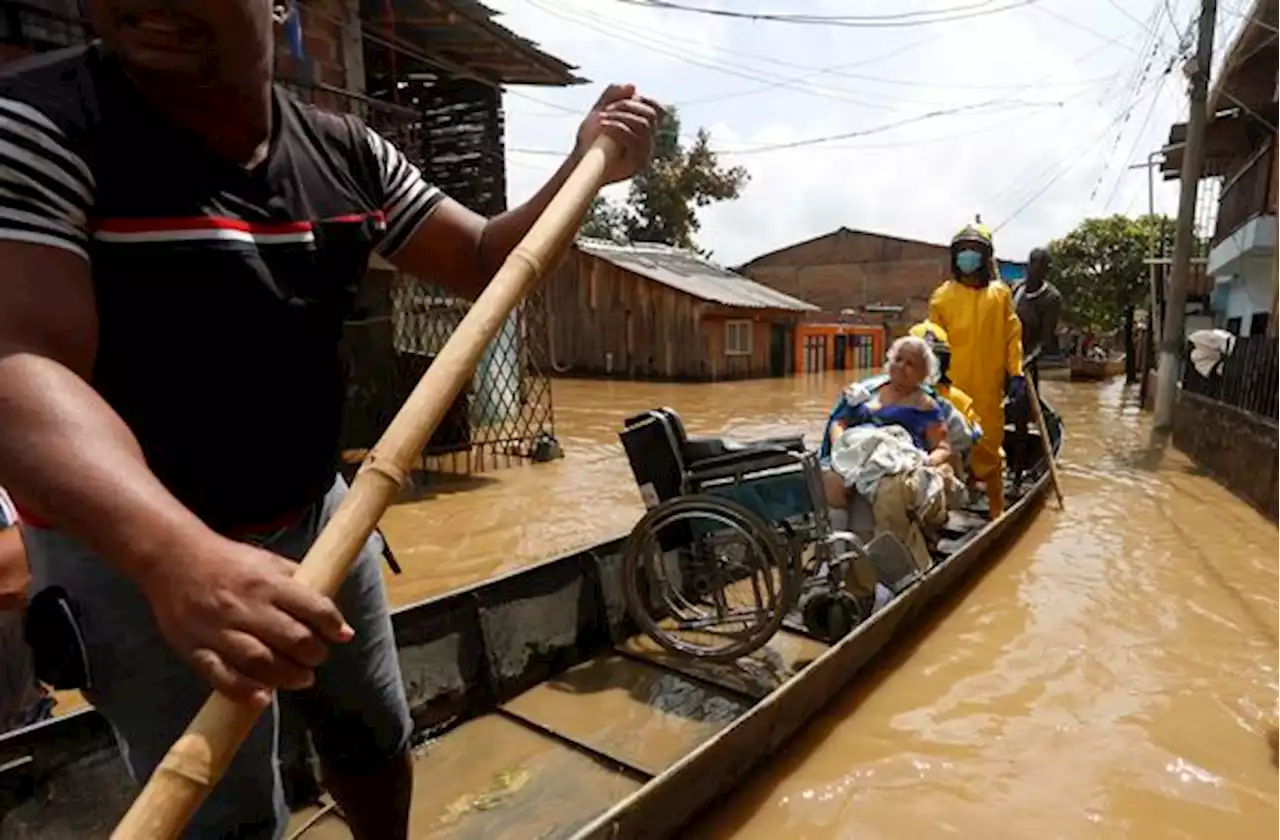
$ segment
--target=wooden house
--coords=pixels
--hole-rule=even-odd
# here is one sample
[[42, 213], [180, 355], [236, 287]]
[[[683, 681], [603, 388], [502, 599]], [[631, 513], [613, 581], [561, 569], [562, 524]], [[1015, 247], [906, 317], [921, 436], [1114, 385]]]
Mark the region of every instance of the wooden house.
[[623, 244], [580, 238], [546, 284], [552, 369], [560, 375], [684, 381], [709, 381], [784, 376], [794, 370], [795, 326], [804, 314], [818, 310], [813, 305], [744, 278], [690, 251], [652, 243]]

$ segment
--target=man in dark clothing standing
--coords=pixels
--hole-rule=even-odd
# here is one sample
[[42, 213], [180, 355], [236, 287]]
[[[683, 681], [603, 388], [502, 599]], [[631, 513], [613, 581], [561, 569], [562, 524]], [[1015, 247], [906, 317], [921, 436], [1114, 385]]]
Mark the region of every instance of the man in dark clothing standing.
[[1040, 383], [1038, 375], [1038, 359], [1042, 354], [1056, 349], [1056, 331], [1061, 311], [1062, 300], [1059, 291], [1046, 279], [1050, 266], [1050, 257], [1046, 248], [1034, 248], [1029, 255], [1026, 281], [1015, 292], [1014, 303], [1017, 314], [1022, 324], [1022, 336], [1023, 356], [1031, 368], [1029, 373], [1037, 389]]
[[102, 42], [20, 61], [0, 71], [0, 438], [0, 479], [21, 509], [34, 593], [58, 585], [77, 603], [91, 686], [85, 695], [112, 724], [132, 775], [146, 779], [214, 687], [266, 710], [188, 829], [188, 838], [278, 838], [287, 820], [276, 753], [276, 690], [307, 719], [329, 788], [359, 839], [405, 839], [412, 791], [411, 726], [380, 570], [383, 543], [373, 534], [333, 601], [294, 581], [290, 575], [346, 492], [336, 461], [344, 388], [338, 351], [343, 326], [374, 251], [408, 273], [438, 281], [457, 294], [474, 298], [535, 221], [594, 139], [608, 134], [625, 150], [606, 178], [623, 181], [647, 163], [662, 109], [627, 85], [608, 87], [578, 128], [573, 154], [529, 202], [488, 220], [446, 197], [396, 148], [357, 119], [311, 108], [272, 82], [274, 26], [288, 9], [259, 0], [89, 0], [89, 16]]

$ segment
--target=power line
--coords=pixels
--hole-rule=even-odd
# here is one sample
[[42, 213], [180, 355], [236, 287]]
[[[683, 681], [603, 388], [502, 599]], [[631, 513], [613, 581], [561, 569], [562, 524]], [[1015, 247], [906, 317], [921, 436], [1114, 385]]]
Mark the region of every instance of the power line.
[[[1029, 178], [1038, 178], [1039, 174], [1052, 165], [1042, 161], [1046, 153], [1041, 153], [1032, 164], [1026, 167], [988, 198], [989, 206], [996, 206], [1008, 195], [1015, 191]], [[1127, 98], [1139, 67], [1135, 64], [1129, 81], [1119, 89], [1122, 91], [1116, 99], [1123, 106], [1123, 100]], [[1097, 45], [1093, 50], [1076, 60], [1077, 64], [1108, 48], [1109, 44], [1104, 42]], [[1098, 102], [1100, 108], [1108, 98], [1105, 94]], [[1065, 112], [1058, 122], [1059, 127], [1068, 116]], [[1129, 37], [1139, 30], [1134, 30], [1121, 37]]]
[[1037, 10], [1044, 14], [1081, 31], [1088, 33], [1105, 42], [1129, 51], [1141, 54], [1145, 52], [1144, 48], [1135, 49], [1132, 45], [1120, 39], [1104, 34], [1089, 26], [1052, 10], [1044, 6], [1035, 6]]
[[[1123, 160], [1131, 159], [1147, 128], [1159, 102], [1159, 87], [1151, 98], [1147, 113], [1134, 137], [1133, 142]], [[1110, 207], [1124, 180], [1126, 172], [1122, 169], [1117, 175], [1115, 182], [1103, 206], [1104, 212]], [[1166, 74], [1161, 76], [1159, 84], [1160, 88], [1164, 86]]]
[[997, 232], [1018, 217], [1048, 191], [1052, 186], [1084, 160], [1089, 152], [1102, 141], [1111, 130], [1125, 118], [1132, 109], [1132, 105], [1118, 113], [1097, 135], [1086, 147], [1082, 149], [1035, 191], [1006, 218], [992, 229], [993, 233]]
[[[1136, 76], [1130, 96], [1130, 102], [1124, 112], [1116, 131], [1116, 136], [1108, 152], [1102, 157], [1100, 166], [1089, 196], [1090, 202], [1095, 198], [1109, 164], [1123, 138], [1124, 130], [1140, 100], [1142, 88], [1146, 84], [1151, 69], [1159, 53], [1162, 42], [1156, 38], [1154, 24], [1149, 31], [1152, 36], [1149, 40], [1152, 52]], [[1159, 17], [1162, 13], [1162, 6], [1156, 2], [1150, 24], [1158, 23]], [[1153, 103], [1158, 97], [1158, 86], [1155, 94], [1152, 98]], [[1173, 69], [1171, 62], [1166, 71]]]
[[[1130, 82], [1125, 85], [1116, 100], [1120, 106], [1111, 120], [1088, 146], [1090, 151], [1100, 143], [1114, 127], [1126, 120], [1141, 98], [1140, 93], [1145, 80], [1145, 75], [1154, 57], [1148, 58], [1144, 65], [1142, 58], [1149, 45], [1155, 46], [1154, 31], [1150, 25], [1143, 25], [1146, 33], [1133, 68]], [[1083, 152], [1064, 169], [1060, 169], [1026, 199], [1000, 226], [1006, 225], [1028, 208], [1083, 159]], [[998, 193], [1001, 197], [1022, 180], [1021, 175]], [[1104, 157], [1095, 181], [1094, 193], [1097, 187], [1097, 178], [1105, 171], [1107, 158]], [[1151, 25], [1157, 22], [1158, 9], [1152, 12]], [[1114, 143], [1118, 144], [1122, 134], [1118, 134]]]
[[[630, 23], [627, 28], [647, 32], [666, 40], [710, 47], [718, 52], [820, 75], [830, 75], [897, 86], [958, 89], [1000, 90], [1025, 89], [1025, 84], [978, 84], [954, 81], [926, 81], [904, 80], [847, 72], [847, 69], [881, 61], [919, 47], [952, 33], [939, 33], [871, 58], [845, 64], [817, 67], [795, 63], [764, 54], [747, 52], [716, 45], [708, 45], [697, 39], [683, 38], [672, 33]], [[1085, 86], [1105, 80], [1097, 79], [1052, 85], [1056, 87], [1074, 87]], [[590, 10], [569, 3], [576, 13], [591, 15]], [[925, 14], [918, 12], [909, 14]]]
[[796, 148], [880, 133], [911, 124], [989, 107], [994, 102], [987, 102], [947, 109], [938, 110], [869, 128], [836, 134], [739, 150], [720, 150], [718, 154], [729, 156], [740, 156]]
[[[941, 105], [947, 102], [893, 98], [891, 103], [872, 101], [863, 98], [867, 92], [830, 85], [823, 87], [795, 84], [793, 80], [780, 79], [749, 66], [706, 57], [694, 56], [677, 47], [666, 46], [661, 42], [682, 40], [702, 46], [701, 42], [692, 42], [662, 33], [654, 33], [662, 37], [652, 39], [631, 36], [611, 27], [601, 25], [597, 16], [593, 16], [578, 7], [557, 5], [541, 0], [528, 0], [529, 5], [549, 15], [613, 39], [653, 53], [666, 56], [690, 65], [732, 76], [765, 83], [770, 87], [783, 87], [796, 92], [829, 100], [835, 100], [877, 110], [896, 111], [903, 104]], [[762, 56], [750, 56], [754, 60], [762, 60], [784, 65], [789, 63]], [[806, 70], [816, 69], [800, 65], [789, 65]], [[642, 28], [633, 26], [628, 29]]]
[[[1041, 0], [1020, 0], [992, 9], [989, 2], [927, 12], [913, 12], [874, 16], [827, 16], [778, 13], [750, 13], [685, 5], [664, 0], [616, 0], [621, 3], [648, 8], [699, 14], [710, 16], [753, 21], [852, 28], [900, 28], [930, 25], [992, 15], [1035, 4]], [[936, 15], [927, 19], [919, 19], [924, 15]]]
[[[1025, 120], [1034, 120], [1039, 118], [1042, 111], [1036, 114], [1024, 115], [1020, 114], [1011, 119], [1001, 121], [975, 130], [913, 140], [905, 140], [892, 142], [848, 145], [826, 145], [826, 141], [835, 142], [836, 137], [814, 138], [823, 141], [822, 147], [816, 151], [857, 151], [890, 148], [894, 149], [953, 142], [962, 139], [998, 131]], [[507, 153], [563, 158], [569, 153], [559, 149], [520, 147], [507, 146]], [[733, 154], [733, 151], [713, 150], [717, 154]], [[1082, 97], [1084, 93], [1076, 93], [1074, 98]], [[1057, 105], [1064, 107], [1069, 99]]]
[[[979, 103], [948, 109], [942, 109], [867, 128], [791, 141], [756, 145], [738, 149], [712, 149], [715, 154], [721, 156], [743, 156], [817, 145], [881, 133], [907, 125], [985, 108], [1001, 104], [994, 100], [989, 102]], [[514, 147], [508, 147], [508, 152], [536, 155], [563, 156], [567, 153], [557, 150]], [[1063, 103], [1042, 103], [1050, 106], [1059, 105]], [[1014, 110], [1015, 108], [1002, 108], [999, 110]]]

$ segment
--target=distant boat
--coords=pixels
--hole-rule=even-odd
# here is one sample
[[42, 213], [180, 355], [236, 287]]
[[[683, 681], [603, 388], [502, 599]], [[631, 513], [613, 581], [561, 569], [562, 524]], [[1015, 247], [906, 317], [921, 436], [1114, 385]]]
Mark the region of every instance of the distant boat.
[[1105, 359], [1092, 359], [1081, 356], [1073, 356], [1068, 359], [1068, 364], [1070, 371], [1070, 378], [1074, 380], [1099, 380], [1108, 379], [1123, 374], [1125, 369], [1126, 354], [1111, 355]]

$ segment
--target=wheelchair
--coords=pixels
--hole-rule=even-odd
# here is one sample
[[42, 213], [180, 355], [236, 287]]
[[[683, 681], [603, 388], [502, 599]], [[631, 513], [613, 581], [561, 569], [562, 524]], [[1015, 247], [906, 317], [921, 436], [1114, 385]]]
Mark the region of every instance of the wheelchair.
[[847, 634], [870, 614], [870, 607], [844, 590], [850, 563], [865, 555], [865, 548], [853, 533], [832, 531], [825, 502], [817, 454], [807, 450], [801, 436], [740, 443], [722, 438], [689, 438], [676, 411], [663, 407], [628, 418], [620, 436], [647, 511], [625, 540], [623, 556], [623, 588], [629, 614], [641, 630], [670, 652], [712, 661], [733, 661], [762, 647], [798, 609], [803, 627], [820, 638], [835, 639]]

